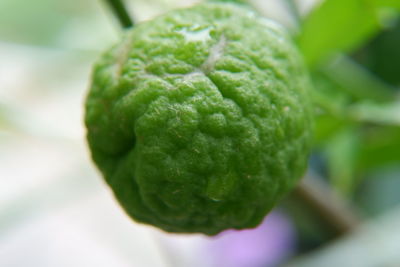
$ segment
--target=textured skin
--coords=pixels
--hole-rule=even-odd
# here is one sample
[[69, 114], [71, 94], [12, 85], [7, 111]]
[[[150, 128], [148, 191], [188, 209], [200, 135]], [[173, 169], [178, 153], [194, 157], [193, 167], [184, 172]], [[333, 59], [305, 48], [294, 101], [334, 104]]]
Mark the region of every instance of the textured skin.
[[248, 10], [229, 4], [202, 4], [193, 7], [174, 11], [150, 21], [138, 25], [126, 35], [122, 41], [102, 56], [94, 69], [92, 86], [86, 102], [86, 117], [87, 135], [93, 158], [124, 209], [136, 221], [151, 224], [170, 232], [201, 232], [212, 236], [227, 228], [243, 229], [256, 226], [284, 194], [290, 190], [305, 170], [310, 144], [311, 115], [308, 94], [309, 86], [305, 70], [296, 50], [284, 31], [272, 22], [258, 17]]

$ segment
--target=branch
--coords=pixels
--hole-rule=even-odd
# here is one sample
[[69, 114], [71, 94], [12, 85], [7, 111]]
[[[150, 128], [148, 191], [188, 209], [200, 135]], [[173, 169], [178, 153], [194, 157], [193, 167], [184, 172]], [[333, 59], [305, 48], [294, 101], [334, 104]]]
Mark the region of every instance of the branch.
[[127, 10], [123, 2], [123, 0], [106, 0], [106, 1], [113, 11], [114, 15], [116, 16], [120, 23], [123, 29], [124, 28], [125, 29], [133, 27], [134, 23]]
[[309, 178], [307, 177], [298, 184], [294, 191], [294, 196], [305, 203], [315, 214], [323, 220], [325, 224], [335, 231], [337, 235], [342, 235], [355, 229], [359, 224], [359, 220], [354, 212], [345, 201], [337, 195], [326, 185], [314, 178]]

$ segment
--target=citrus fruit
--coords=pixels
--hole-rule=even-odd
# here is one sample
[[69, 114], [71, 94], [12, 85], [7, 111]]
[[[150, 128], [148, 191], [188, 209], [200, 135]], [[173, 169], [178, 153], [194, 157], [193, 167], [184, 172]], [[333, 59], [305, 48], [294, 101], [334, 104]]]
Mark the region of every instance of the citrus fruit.
[[87, 128], [87, 137], [93, 158], [125, 211], [136, 221], [153, 225], [170, 232], [197, 232], [213, 235], [227, 228], [243, 229], [256, 226], [283, 195], [291, 189], [305, 170], [310, 147], [310, 129], [312, 122], [307, 73], [298, 53], [284, 29], [271, 21], [260, 17], [248, 9], [231, 4], [214, 4], [208, 3], [173, 11], [149, 21], [139, 24], [125, 34], [121, 41], [104, 54], [94, 67], [91, 89], [87, 98], [85, 120]]

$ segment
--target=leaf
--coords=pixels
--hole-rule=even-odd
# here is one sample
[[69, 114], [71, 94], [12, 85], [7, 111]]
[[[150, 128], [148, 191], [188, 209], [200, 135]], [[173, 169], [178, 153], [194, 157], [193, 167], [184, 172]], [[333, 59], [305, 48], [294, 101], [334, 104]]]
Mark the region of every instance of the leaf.
[[370, 101], [366, 102], [361, 102], [354, 104], [349, 108], [350, 116], [355, 119], [359, 121], [368, 122], [380, 125], [385, 125], [400, 126], [400, 101], [396, 101], [388, 103], [375, 103]]
[[387, 101], [393, 99], [395, 90], [394, 88], [384, 82], [364, 67], [350, 58], [343, 55], [336, 55], [328, 64], [324, 64], [320, 69], [327, 79], [329, 79], [334, 83], [338, 85], [337, 89], [341, 89], [356, 99], [370, 99], [376, 101]]
[[385, 7], [394, 8], [400, 11], [400, 0], [374, 0], [374, 4], [379, 7]]
[[343, 120], [336, 117], [332, 116], [329, 114], [322, 114], [317, 116], [316, 117], [315, 123], [314, 138], [314, 145], [319, 146], [319, 145], [323, 145], [328, 142], [329, 142], [330, 138], [347, 125], [347, 122]]
[[348, 120], [347, 108], [351, 100], [350, 96], [343, 89], [339, 88], [340, 86], [333, 82], [331, 79], [327, 78], [325, 74], [318, 71], [311, 72], [311, 74], [314, 89], [312, 92], [312, 98], [315, 109], [316, 121], [314, 135], [314, 145], [318, 146], [323, 145], [330, 140], [333, 136], [353, 122]]
[[357, 165], [356, 167], [358, 172], [366, 172], [372, 169], [384, 166], [393, 165], [400, 166], [400, 127], [391, 127], [371, 126], [363, 129], [363, 136], [361, 140], [360, 140], [363, 144], [357, 157]]
[[326, 146], [326, 153], [329, 173], [329, 177], [334, 187], [340, 192], [344, 194], [351, 193], [356, 182], [355, 169], [355, 164], [357, 157], [356, 158], [360, 146], [358, 132], [356, 127], [349, 126], [336, 134], [329, 142]]
[[301, 32], [298, 38], [298, 43], [301, 50], [302, 51], [309, 66], [313, 66], [325, 59], [334, 52], [345, 51], [349, 51], [355, 48], [375, 33], [379, 29], [379, 25], [376, 6], [369, 0], [325, 0], [321, 5], [317, 7], [304, 19]]

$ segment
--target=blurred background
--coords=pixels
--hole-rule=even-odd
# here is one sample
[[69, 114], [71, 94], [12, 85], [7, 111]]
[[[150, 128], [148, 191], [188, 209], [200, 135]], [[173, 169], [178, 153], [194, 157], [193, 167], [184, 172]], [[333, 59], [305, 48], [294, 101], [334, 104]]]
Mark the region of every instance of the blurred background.
[[[257, 229], [224, 232], [216, 237], [168, 234], [149, 226], [136, 224], [123, 213], [92, 163], [85, 143], [83, 121], [83, 104], [89, 84], [91, 65], [102, 51], [118, 40], [121, 29], [104, 1], [60, 0], [0, 0], [0, 266], [117, 266], [185, 266], [254, 267], [287, 266], [358, 266], [363, 267], [400, 266], [400, 15], [400, 0], [248, 0], [260, 13], [285, 25], [292, 34], [307, 63], [315, 89], [313, 95], [317, 117], [314, 148], [309, 170], [300, 188], [286, 198]], [[173, 8], [191, 5], [197, 1], [179, 0], [125, 0], [130, 12], [136, 21], [144, 21]]]

